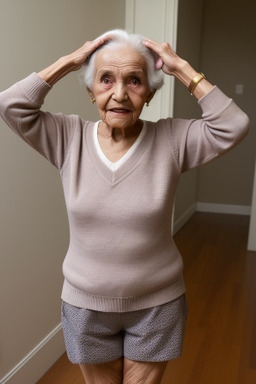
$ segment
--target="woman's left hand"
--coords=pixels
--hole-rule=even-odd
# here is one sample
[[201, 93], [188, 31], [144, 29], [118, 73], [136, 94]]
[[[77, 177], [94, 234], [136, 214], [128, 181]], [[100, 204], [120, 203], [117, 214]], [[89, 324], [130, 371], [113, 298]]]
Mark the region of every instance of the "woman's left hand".
[[175, 53], [171, 46], [168, 42], [160, 43], [150, 39], [147, 39], [143, 42], [145, 46], [146, 46], [155, 52], [158, 56], [158, 58], [155, 63], [156, 69], [162, 69], [164, 73], [175, 76], [180, 67], [184, 61]]
[[[187, 61], [179, 57], [174, 51], [171, 46], [168, 42], [163, 43], [159, 43], [153, 40], [149, 39], [145, 39], [143, 43], [147, 47], [152, 50], [156, 53], [158, 57], [155, 63], [156, 69], [162, 69], [163, 72], [168, 75], [174, 76], [180, 81], [188, 88], [192, 80], [198, 73]], [[213, 85], [204, 79], [197, 85], [193, 93], [198, 100], [210, 91], [213, 87]]]

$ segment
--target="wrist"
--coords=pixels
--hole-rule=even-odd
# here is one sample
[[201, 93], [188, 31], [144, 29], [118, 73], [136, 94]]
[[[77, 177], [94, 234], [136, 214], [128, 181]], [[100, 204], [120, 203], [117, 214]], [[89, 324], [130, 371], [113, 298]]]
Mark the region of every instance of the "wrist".
[[194, 93], [195, 89], [202, 80], [205, 79], [205, 75], [202, 73], [197, 73], [197, 74], [191, 81], [190, 86], [189, 84], [188, 90], [192, 96]]
[[73, 70], [73, 64], [71, 60], [70, 60], [68, 56], [64, 56], [59, 59], [54, 63], [37, 74], [51, 86], [55, 85], [54, 84]]
[[[177, 68], [177, 72], [175, 73], [175, 77], [183, 83], [188, 90], [192, 81], [198, 76], [198, 72], [194, 70], [190, 64], [186, 61], [182, 59], [179, 61], [179, 65]], [[209, 92], [213, 87], [214, 86], [210, 83], [204, 78], [202, 78], [196, 85], [193, 89], [193, 96], [198, 100]]]
[[197, 73], [186, 60], [180, 59], [177, 69], [175, 73], [175, 77], [184, 84], [186, 88], [189, 88], [191, 81], [197, 74]]

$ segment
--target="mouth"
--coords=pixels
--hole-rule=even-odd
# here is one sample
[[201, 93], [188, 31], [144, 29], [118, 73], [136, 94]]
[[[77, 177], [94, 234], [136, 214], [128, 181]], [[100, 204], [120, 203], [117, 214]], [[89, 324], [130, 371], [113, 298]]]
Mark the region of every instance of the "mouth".
[[131, 112], [129, 109], [123, 108], [119, 108], [120, 107], [116, 108], [110, 108], [109, 111], [110, 112], [117, 114], [127, 114]]

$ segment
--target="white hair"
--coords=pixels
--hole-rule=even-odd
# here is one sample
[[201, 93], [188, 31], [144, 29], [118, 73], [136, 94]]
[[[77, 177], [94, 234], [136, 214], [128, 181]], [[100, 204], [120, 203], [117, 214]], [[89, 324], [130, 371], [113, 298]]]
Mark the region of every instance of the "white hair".
[[107, 47], [112, 48], [117, 48], [121, 45], [129, 45], [135, 49], [146, 59], [147, 67], [147, 72], [148, 84], [151, 91], [160, 89], [162, 86], [164, 81], [163, 80], [164, 76], [161, 70], [157, 70], [155, 67], [155, 63], [157, 56], [152, 50], [148, 48], [141, 42], [146, 39], [142, 36], [135, 34], [130, 34], [124, 30], [116, 29], [117, 30], [112, 30], [105, 33], [98, 38], [108, 36], [112, 39], [107, 41], [101, 46], [88, 57], [80, 71], [79, 78], [85, 86], [92, 90], [92, 87], [94, 75], [94, 65], [96, 54], [102, 49]]

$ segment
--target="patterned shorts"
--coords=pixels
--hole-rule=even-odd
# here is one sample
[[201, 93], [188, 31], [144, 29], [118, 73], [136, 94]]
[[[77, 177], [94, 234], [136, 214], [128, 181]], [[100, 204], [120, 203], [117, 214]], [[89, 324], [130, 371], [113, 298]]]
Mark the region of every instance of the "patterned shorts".
[[65, 302], [62, 303], [62, 319], [63, 329], [66, 347], [69, 360], [75, 364], [98, 364], [113, 361], [123, 356], [131, 360], [138, 361], [156, 362], [165, 361], [177, 358], [181, 355], [185, 329], [187, 311], [186, 298], [184, 294], [177, 299], [168, 303], [152, 308], [129, 312], [119, 313], [110, 313], [96, 311], [75, 307]]

